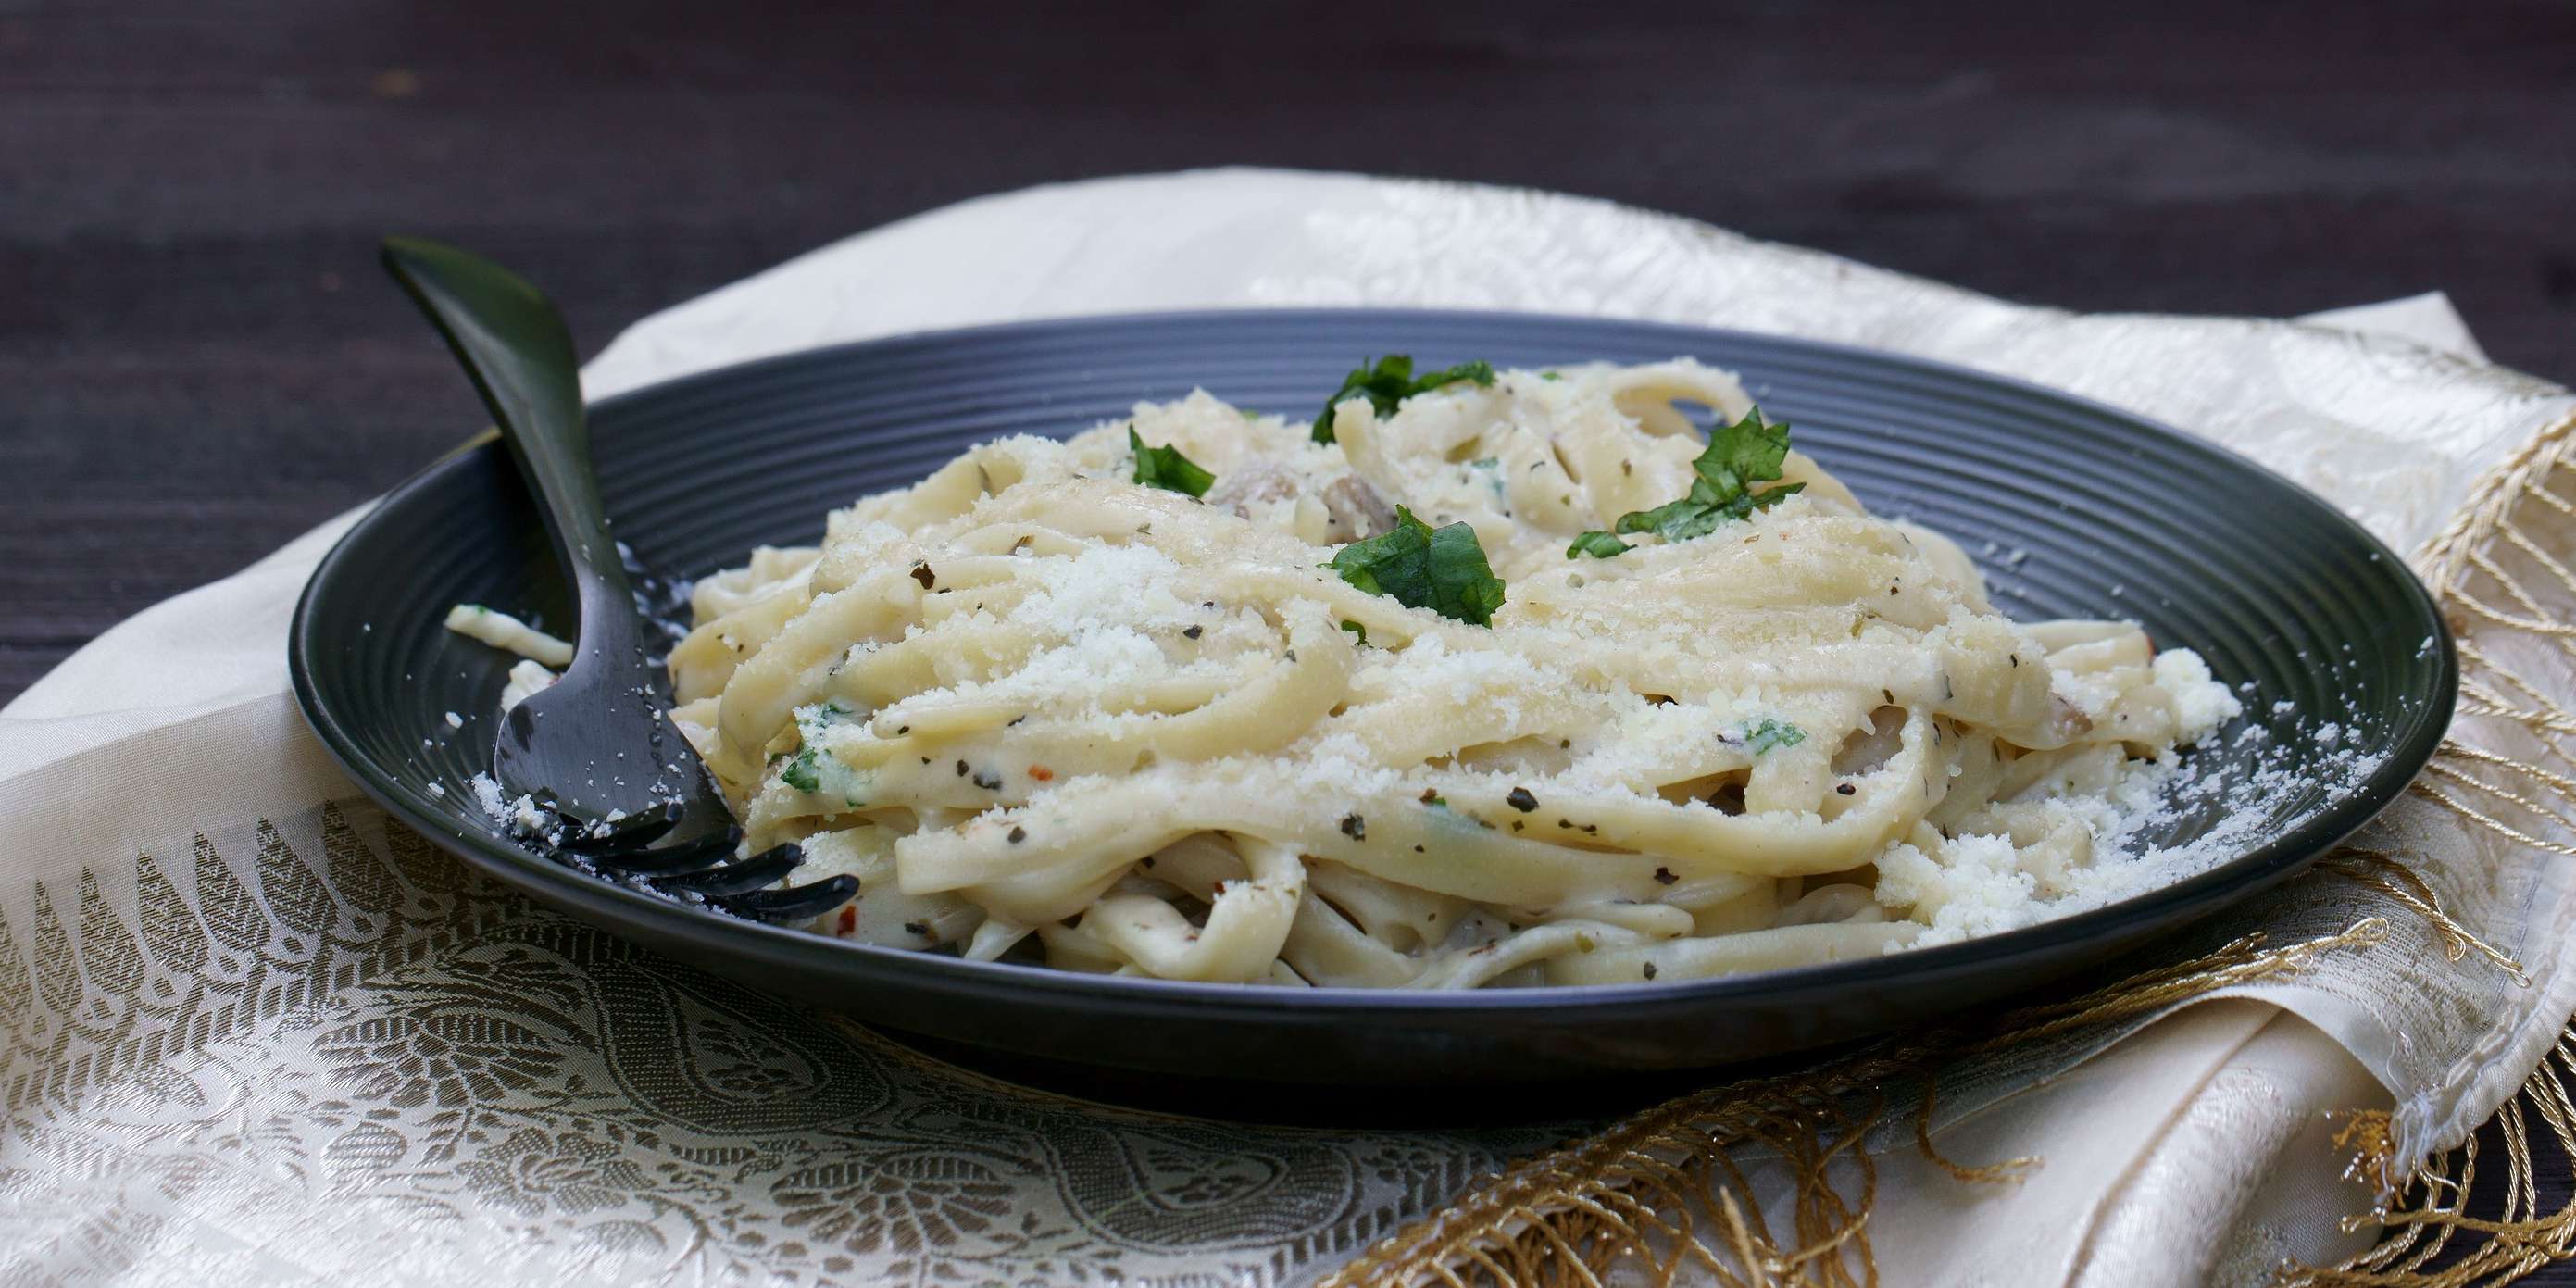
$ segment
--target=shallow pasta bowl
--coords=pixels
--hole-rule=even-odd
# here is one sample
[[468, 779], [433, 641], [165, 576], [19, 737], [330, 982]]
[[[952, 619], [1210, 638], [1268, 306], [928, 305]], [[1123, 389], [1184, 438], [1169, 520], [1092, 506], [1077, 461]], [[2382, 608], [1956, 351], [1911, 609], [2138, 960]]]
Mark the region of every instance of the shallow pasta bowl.
[[318, 567], [293, 621], [289, 663], [306, 718], [356, 782], [395, 817], [478, 868], [570, 913], [762, 988], [935, 1039], [1075, 1064], [1301, 1082], [1488, 1082], [1723, 1065], [1859, 1036], [2039, 986], [2248, 899], [2297, 872], [2396, 798], [2440, 742], [2456, 696], [2454, 653], [2432, 600], [2398, 557], [2316, 497], [2222, 450], [2133, 416], [2057, 392], [1911, 358], [1776, 337], [1604, 319], [1416, 311], [1281, 311], [1070, 319], [891, 338], [729, 367], [607, 400], [591, 409], [598, 474], [618, 531], [649, 569], [688, 578], [738, 563], [753, 545], [813, 543], [826, 510], [924, 476], [970, 444], [1014, 432], [1066, 435], [1199, 386], [1244, 407], [1308, 414], [1362, 355], [1403, 352], [1437, 365], [1481, 357], [1499, 366], [1690, 357], [1741, 373], [1749, 391], [1876, 512], [1941, 529], [1984, 565], [1999, 608], [2016, 618], [2135, 617], [2161, 647], [2193, 647], [2243, 696], [2246, 714], [2200, 750], [2200, 778], [2226, 787], [2201, 808], [2172, 810], [2156, 841], [2182, 844], [2224, 825], [2232, 848], [2198, 875], [2097, 910], [2009, 933], [1879, 957], [1718, 979], [1457, 993], [1253, 987], [1103, 977], [877, 948], [745, 921], [601, 882], [517, 848], [474, 804], [467, 780], [485, 766], [507, 659], [440, 628], [452, 603], [510, 605], [565, 624], [572, 610], [534, 511], [497, 443], [458, 452], [405, 483], [353, 528]]

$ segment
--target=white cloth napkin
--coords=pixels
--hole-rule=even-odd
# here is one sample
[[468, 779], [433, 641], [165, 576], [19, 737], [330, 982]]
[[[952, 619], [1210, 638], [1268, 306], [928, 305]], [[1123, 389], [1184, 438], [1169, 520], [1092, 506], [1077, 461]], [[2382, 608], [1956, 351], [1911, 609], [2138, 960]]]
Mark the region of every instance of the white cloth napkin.
[[[1230, 170], [1077, 183], [975, 200], [857, 236], [638, 323], [585, 371], [593, 398], [750, 357], [876, 335], [1029, 317], [1227, 306], [1424, 305], [1608, 314], [1790, 333], [1918, 353], [2069, 388], [2205, 434], [2327, 495], [2402, 551], [2419, 546], [2457, 511], [2482, 472], [2576, 407], [2567, 392], [2490, 366], [2440, 295], [2318, 315], [2309, 322], [2071, 314], [2016, 305], [1663, 216], [1550, 194], [1346, 176]], [[2370, 1191], [2343, 1178], [2328, 1111], [2393, 1107], [2401, 1158], [2454, 1145], [2512, 1094], [2576, 1006], [2576, 975], [2543, 954], [2576, 902], [2566, 876], [2515, 859], [2510, 847], [2428, 819], [2407, 832], [2464, 921], [2531, 970], [2529, 988], [2445, 960], [2432, 929], [2393, 918], [2385, 947], [2185, 1010], [2071, 1067], [1994, 1069], [1937, 1118], [1941, 1151], [1965, 1162], [2037, 1157], [2038, 1182], [1965, 1186], [1922, 1159], [1906, 1129], [1871, 1138], [1882, 1173], [1871, 1235], [1888, 1284], [2258, 1282], [2282, 1257], [2333, 1261], [2356, 1246], [2335, 1220], [2368, 1206]], [[285, 621], [308, 570], [351, 518], [345, 515], [235, 577], [162, 604], [107, 633], [0, 712], [0, 1031], [0, 1270], [35, 1268], [90, 1282], [260, 1282], [258, 1268], [313, 1274], [336, 1263], [330, 1250], [299, 1245], [295, 1202], [325, 1203], [327, 1185], [251, 1214], [196, 1189], [86, 1183], [60, 1120], [88, 1109], [59, 1095], [75, 1065], [112, 1099], [178, 1065], [133, 1053], [87, 1062], [136, 988], [83, 959], [72, 992], [49, 991], [94, 925], [150, 937], [151, 871], [137, 859], [224, 837], [352, 795], [294, 714], [283, 669]], [[1196, 1271], [1249, 1284], [1304, 1278], [1445, 1195], [1359, 1189], [1332, 1231], [1258, 1256], [1097, 1241], [1115, 1273]], [[514, 1281], [615, 1282], [636, 1269], [590, 1250], [553, 1256], [541, 1235], [483, 1264], [435, 1224], [392, 1218], [361, 1231]], [[888, 1269], [931, 1282], [929, 1254], [835, 1265], [817, 1251], [789, 1279]], [[2332, 932], [2374, 906], [2360, 899], [2287, 912], [2281, 933]], [[247, 1115], [231, 1157], [254, 1169], [305, 1155], [266, 1145]], [[705, 1258], [656, 1264], [674, 1279], [723, 1279]], [[1010, 1200], [1033, 1209], [1054, 1201], [1041, 1177]], [[1453, 1145], [1455, 1187], [1483, 1145]], [[2539, 674], [2576, 700], [2562, 667]]]

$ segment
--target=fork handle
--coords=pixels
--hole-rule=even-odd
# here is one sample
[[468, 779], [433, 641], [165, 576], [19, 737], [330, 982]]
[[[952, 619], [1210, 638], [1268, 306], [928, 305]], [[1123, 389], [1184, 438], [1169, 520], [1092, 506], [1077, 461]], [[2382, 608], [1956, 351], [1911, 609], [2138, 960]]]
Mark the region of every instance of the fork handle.
[[615, 544], [591, 465], [589, 440], [573, 345], [559, 311], [537, 288], [497, 264], [457, 248], [421, 239], [389, 236], [382, 245], [382, 264], [444, 338], [466, 370], [523, 474], [539, 496], [541, 514], [559, 557], [575, 578], [580, 610], [578, 659], [597, 655], [636, 630], [629, 578]]

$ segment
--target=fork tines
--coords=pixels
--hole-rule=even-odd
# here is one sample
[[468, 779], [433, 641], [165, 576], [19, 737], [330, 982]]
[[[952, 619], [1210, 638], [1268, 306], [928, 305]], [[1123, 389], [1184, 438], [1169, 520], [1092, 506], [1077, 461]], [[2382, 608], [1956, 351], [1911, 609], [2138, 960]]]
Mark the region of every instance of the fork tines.
[[[801, 846], [788, 842], [746, 857], [734, 857], [745, 835], [737, 825], [663, 847], [653, 845], [678, 827], [683, 808], [675, 801], [598, 825], [570, 825], [554, 848], [601, 873], [639, 885], [668, 897], [691, 897], [738, 916], [776, 924], [810, 920], [849, 900], [857, 890], [857, 879], [845, 874], [802, 885], [780, 886], [805, 860]], [[552, 811], [556, 802], [543, 802]]]

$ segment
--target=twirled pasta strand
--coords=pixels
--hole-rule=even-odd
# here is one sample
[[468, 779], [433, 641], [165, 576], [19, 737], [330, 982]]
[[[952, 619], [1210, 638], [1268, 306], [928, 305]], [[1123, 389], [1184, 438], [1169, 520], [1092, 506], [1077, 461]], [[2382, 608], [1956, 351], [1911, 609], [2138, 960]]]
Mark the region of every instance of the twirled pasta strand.
[[[1568, 539], [1687, 492], [1700, 442], [1685, 405], [1740, 417], [1747, 400], [1725, 374], [1682, 361], [1516, 373], [1413, 398], [1389, 416], [1358, 400], [1336, 409], [1334, 444], [1198, 394], [1060, 443], [1024, 437], [980, 446], [920, 484], [836, 513], [820, 550], [770, 551], [696, 588], [697, 627], [672, 653], [678, 724], [706, 756], [757, 846], [801, 839], [816, 867], [855, 874], [861, 894], [819, 928], [874, 942], [995, 957], [1034, 951], [1055, 967], [1197, 980], [1372, 987], [1604, 982], [1753, 970], [1885, 951], [1941, 930], [1962, 889], [1941, 879], [1997, 857], [2033, 899], [2065, 890], [2094, 864], [2103, 799], [2233, 706], [2187, 653], [2160, 657], [2129, 623], [2014, 624], [1992, 613], [1971, 561], [1937, 534], [1868, 517], [1847, 489], [1798, 452], [1781, 471], [1803, 494], [1692, 541], [1639, 543], [1613, 560], [1568, 557]], [[1355, 588], [1320, 565], [1400, 503], [1433, 524], [1470, 524], [1510, 592], [1487, 629]], [[1217, 475], [1205, 500], [1130, 483], [1129, 430]]]

